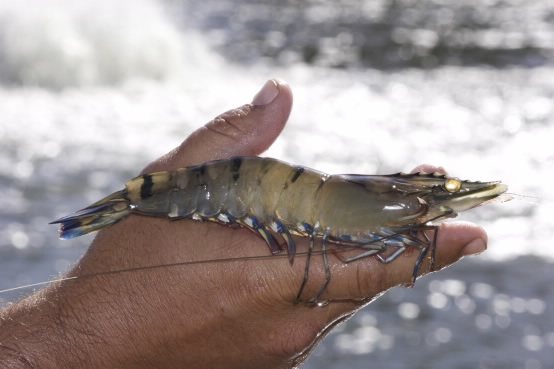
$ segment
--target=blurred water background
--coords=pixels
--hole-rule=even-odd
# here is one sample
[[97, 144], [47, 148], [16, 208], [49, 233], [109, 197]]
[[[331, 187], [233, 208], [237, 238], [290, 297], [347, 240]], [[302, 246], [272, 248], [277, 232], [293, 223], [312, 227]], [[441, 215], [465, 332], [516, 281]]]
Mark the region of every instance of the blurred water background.
[[[554, 246], [553, 242], [554, 124], [554, 5], [549, 1], [490, 0], [446, 1], [439, 0], [353, 1], [284, 0], [261, 2], [253, 0], [218, 1], [122, 0], [116, 1], [28, 0], [24, 2], [0, 1], [0, 289], [42, 281], [66, 271], [85, 250], [92, 236], [64, 242], [58, 240], [55, 227], [46, 224], [113, 192], [155, 158], [174, 147], [193, 130], [221, 112], [249, 101], [267, 78], [280, 77], [292, 84], [296, 103], [288, 127], [266, 155], [330, 172], [389, 173], [409, 170], [422, 162], [445, 166], [450, 173], [464, 179], [501, 180], [510, 185], [510, 192], [541, 199], [489, 205], [461, 217], [485, 226], [490, 236], [489, 249], [483, 256], [469, 258], [440, 273], [421, 279], [414, 289], [395, 289], [363, 310], [327, 338], [310, 359], [304, 368], [514, 368], [537, 369], [554, 368]], [[0, 304], [16, 299], [31, 291], [0, 294]]]

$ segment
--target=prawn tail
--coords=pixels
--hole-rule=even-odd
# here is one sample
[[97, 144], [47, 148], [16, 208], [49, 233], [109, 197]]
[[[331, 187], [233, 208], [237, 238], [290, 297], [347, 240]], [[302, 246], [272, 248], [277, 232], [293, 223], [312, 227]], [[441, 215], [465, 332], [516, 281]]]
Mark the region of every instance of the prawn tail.
[[73, 214], [56, 220], [49, 224], [59, 224], [59, 235], [61, 239], [69, 239], [97, 231], [107, 227], [117, 222], [131, 214], [130, 201], [125, 197], [127, 190], [121, 190]]

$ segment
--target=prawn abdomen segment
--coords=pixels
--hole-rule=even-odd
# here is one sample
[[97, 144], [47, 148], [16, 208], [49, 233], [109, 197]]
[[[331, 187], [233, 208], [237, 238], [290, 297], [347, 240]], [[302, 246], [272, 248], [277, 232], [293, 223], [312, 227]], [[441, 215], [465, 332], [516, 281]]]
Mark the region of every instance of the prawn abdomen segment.
[[316, 198], [318, 192], [327, 180], [328, 175], [308, 168], [289, 166], [283, 169], [286, 180], [281, 181], [281, 189], [278, 196], [271, 205], [273, 216], [288, 227], [291, 231], [305, 236], [309, 234], [309, 229], [317, 224], [319, 220], [319, 214], [317, 213]]

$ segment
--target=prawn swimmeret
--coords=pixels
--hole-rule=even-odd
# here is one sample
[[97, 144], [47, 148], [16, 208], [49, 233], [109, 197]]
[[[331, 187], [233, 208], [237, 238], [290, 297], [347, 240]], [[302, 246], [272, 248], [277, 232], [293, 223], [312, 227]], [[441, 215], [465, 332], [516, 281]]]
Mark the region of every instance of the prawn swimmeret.
[[[350, 175], [330, 175], [304, 167], [292, 165], [275, 159], [254, 157], [236, 157], [231, 159], [208, 162], [202, 165], [141, 175], [128, 182], [123, 189], [71, 215], [52, 222], [60, 224], [60, 238], [69, 239], [105, 228], [132, 214], [175, 219], [185, 218], [218, 222], [227, 225], [240, 225], [252, 230], [264, 239], [272, 253], [279, 253], [286, 247], [290, 263], [294, 261], [296, 247], [292, 235], [310, 237], [304, 278], [297, 296], [299, 302], [308, 277], [310, 259], [316, 238], [320, 238], [327, 278], [317, 295], [309, 301], [313, 303], [320, 298], [330, 280], [330, 270], [326, 251], [330, 243], [359, 250], [359, 254], [346, 258], [338, 256], [345, 264], [371, 255], [384, 264], [391, 262], [411, 246], [420, 252], [413, 271], [413, 282], [418, 275], [420, 266], [431, 249], [431, 270], [434, 266], [438, 227], [431, 222], [453, 217], [459, 213], [491, 201], [506, 191], [507, 186], [498, 182], [471, 182], [436, 174]], [[423, 231], [434, 231], [431, 240]]]

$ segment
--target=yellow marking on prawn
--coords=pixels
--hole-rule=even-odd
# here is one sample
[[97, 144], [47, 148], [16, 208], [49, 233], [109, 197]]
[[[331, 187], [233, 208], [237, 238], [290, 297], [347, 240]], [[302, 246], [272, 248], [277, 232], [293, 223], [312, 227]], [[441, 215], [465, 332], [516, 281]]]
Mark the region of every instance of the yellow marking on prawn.
[[[66, 240], [107, 227], [132, 214], [174, 219], [185, 218], [201, 221], [213, 221], [228, 225], [239, 224], [253, 231], [264, 239], [273, 254], [281, 252], [285, 243], [290, 263], [294, 261], [296, 246], [291, 235], [311, 237], [304, 278], [298, 299], [307, 281], [310, 256], [313, 252], [314, 238], [320, 238], [326, 270], [326, 282], [311, 302], [316, 302], [331, 278], [325, 250], [327, 243], [352, 246], [361, 252], [357, 256], [340, 259], [346, 263], [371, 256], [384, 263], [392, 262], [409, 246], [419, 249], [421, 254], [414, 267], [413, 280], [418, 276], [420, 265], [431, 249], [431, 268], [434, 268], [434, 255], [438, 227], [431, 222], [453, 217], [459, 213], [493, 200], [508, 189], [499, 182], [478, 182], [464, 181], [438, 174], [348, 175], [329, 175], [309, 168], [292, 165], [275, 159], [254, 157], [237, 157], [232, 159], [215, 161], [196, 166], [141, 175], [128, 182], [123, 189], [71, 215], [52, 222], [60, 224], [60, 237]], [[422, 235], [427, 230], [436, 231], [432, 241]], [[279, 235], [282, 242], [277, 241], [273, 232]]]

